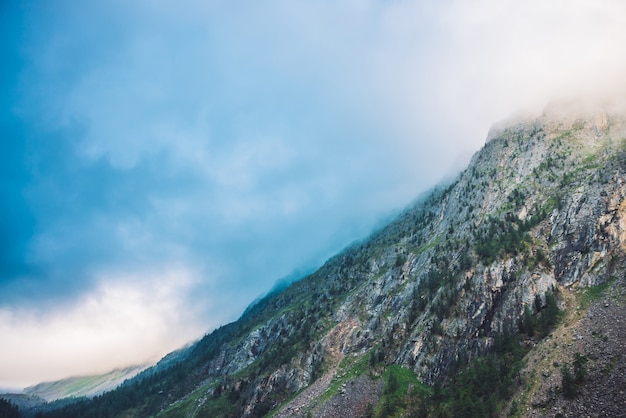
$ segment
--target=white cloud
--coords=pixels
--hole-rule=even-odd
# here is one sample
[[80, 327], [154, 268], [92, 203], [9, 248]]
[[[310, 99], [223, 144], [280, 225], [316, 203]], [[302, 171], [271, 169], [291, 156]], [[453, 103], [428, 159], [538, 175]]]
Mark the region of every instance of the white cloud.
[[567, 1], [546, 2], [536, 1], [518, 2], [514, 1], [496, 2], [486, 0], [473, 2], [454, 2], [441, 15], [440, 28], [443, 33], [449, 33], [441, 45], [440, 75], [436, 81], [440, 93], [435, 95], [439, 113], [444, 114], [451, 121], [455, 117], [460, 127], [471, 127], [478, 121], [484, 132], [485, 126], [509, 117], [517, 111], [539, 112], [551, 101], [567, 96], [588, 98], [589, 94], [608, 94], [606, 86], [611, 85], [610, 94], [615, 94], [616, 87], [622, 95], [625, 82], [626, 59], [621, 52], [626, 41], [626, 4], [616, 1]]
[[143, 363], [148, 360], [155, 361], [165, 354], [202, 335], [207, 324], [199, 325], [197, 320], [198, 306], [189, 305], [188, 293], [195, 279], [185, 270], [173, 269], [168, 271], [145, 273], [141, 275], [126, 274], [122, 276], [102, 277], [102, 285], [71, 306], [67, 306], [45, 313], [28, 310], [0, 310], [0, 333], [2, 340], [0, 347], [0, 386], [25, 386], [44, 381], [58, 379], [73, 375], [106, 372], [116, 367]]

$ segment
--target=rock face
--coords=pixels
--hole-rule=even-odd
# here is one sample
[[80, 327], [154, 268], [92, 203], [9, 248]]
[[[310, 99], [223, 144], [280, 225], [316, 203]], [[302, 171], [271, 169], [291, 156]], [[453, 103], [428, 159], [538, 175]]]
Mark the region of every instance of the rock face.
[[[468, 168], [449, 186], [436, 189], [404, 211], [397, 219], [362, 243], [356, 244], [329, 260], [321, 269], [278, 293], [269, 295], [248, 310], [238, 321], [205, 337], [181, 364], [189, 372], [165, 393], [156, 410], [143, 409], [151, 414], [160, 410], [163, 416], [262, 416], [273, 410], [279, 416], [333, 416], [363, 415], [377, 403], [382, 389], [377, 377], [390, 364], [409, 368], [421, 382], [430, 385], [445, 383], [454, 369], [492, 350], [496, 334], [516, 328], [527, 311], [529, 316], [547, 304], [547, 295], [564, 294], [580, 287], [596, 286], [624, 276], [626, 257], [626, 116], [601, 112], [564, 118], [548, 111], [538, 119], [525, 121], [491, 132], [485, 145], [473, 158]], [[369, 396], [344, 396], [353, 385]], [[565, 308], [564, 298], [558, 297], [561, 308]]]

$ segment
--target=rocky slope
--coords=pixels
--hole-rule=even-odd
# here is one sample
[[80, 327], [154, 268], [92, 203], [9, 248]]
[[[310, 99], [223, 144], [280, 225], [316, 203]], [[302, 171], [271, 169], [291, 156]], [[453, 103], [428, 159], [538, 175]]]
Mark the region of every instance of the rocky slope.
[[[566, 319], [574, 321], [568, 301], [576, 300], [576, 289], [606, 284], [621, 289], [626, 263], [626, 117], [608, 112], [583, 113], [547, 111], [538, 119], [515, 123], [491, 132], [484, 147], [451, 185], [435, 190], [402, 213], [395, 221], [363, 242], [346, 249], [313, 274], [282, 291], [271, 294], [246, 311], [240, 320], [217, 330], [192, 347], [186, 357], [163, 371], [139, 375], [134, 382], [96, 401], [60, 411], [63, 416], [87, 416], [109, 405], [108, 416], [317, 416], [458, 415], [458, 408], [467, 408], [465, 416], [495, 415], [500, 412], [523, 416], [552, 406], [565, 412], [572, 399], [564, 399], [555, 382], [543, 388], [529, 377], [536, 370], [527, 362], [524, 371], [504, 370], [507, 356], [521, 346], [528, 359], [537, 353], [537, 346], [550, 351], [550, 339], [564, 328]], [[465, 394], [440, 395], [451, 382], [461, 382], [485, 363], [507, 376], [502, 382], [515, 381], [516, 389], [503, 388], [501, 398]], [[597, 318], [596, 305], [588, 304], [586, 314]], [[600, 360], [593, 360], [593, 367], [608, 367]], [[502, 345], [512, 334], [516, 344]], [[540, 400], [551, 389], [551, 401]], [[566, 362], [574, 353], [562, 351]], [[612, 310], [601, 312], [611, 321]], [[603, 357], [602, 351], [588, 356]], [[622, 333], [608, 339], [620, 340]]]
[[[567, 314], [561, 327], [536, 346], [528, 356], [526, 369], [522, 370], [521, 377], [524, 382], [514, 400], [518, 416], [543, 417], [617, 417], [624, 416], [626, 409], [626, 366], [623, 361], [626, 356], [626, 284], [623, 278], [604, 285], [597, 289], [579, 289], [571, 293], [567, 300], [568, 304]], [[572, 368], [577, 355], [584, 355], [586, 375], [583, 384], [577, 385], [574, 396], [570, 399], [563, 395], [562, 366]]]

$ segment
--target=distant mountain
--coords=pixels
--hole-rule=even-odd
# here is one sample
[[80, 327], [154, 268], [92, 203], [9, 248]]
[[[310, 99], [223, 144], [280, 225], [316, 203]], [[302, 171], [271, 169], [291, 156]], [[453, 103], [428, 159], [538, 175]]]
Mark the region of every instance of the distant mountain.
[[142, 366], [133, 366], [114, 370], [105, 374], [88, 376], [72, 377], [57, 381], [40, 383], [36, 385], [25, 388], [22, 392], [26, 395], [39, 397], [49, 402], [70, 397], [78, 398], [81, 397], [92, 397], [114, 389], [126, 380], [134, 377], [140, 372], [149, 366], [144, 365]]
[[[26, 388], [19, 393], [0, 393], [0, 399], [5, 399], [19, 408], [25, 416], [32, 416], [39, 412], [57, 408], [79, 399], [90, 398], [115, 389], [127, 380], [131, 379], [150, 366], [142, 365], [118, 369], [99, 375], [72, 377], [56, 381], [40, 383]], [[4, 416], [0, 412], [0, 417]]]
[[523, 416], [620, 416], [626, 403], [626, 372], [624, 364], [626, 333], [626, 116], [620, 113], [603, 111], [585, 112], [553, 107], [539, 118], [498, 127], [456, 180], [420, 199], [380, 231], [336, 255], [317, 271], [283, 289], [278, 289], [248, 308], [239, 320], [216, 330], [154, 370], [150, 368], [112, 392], [58, 409], [44, 416], [178, 417], [263, 416], [285, 417], [440, 416], [450, 417]]

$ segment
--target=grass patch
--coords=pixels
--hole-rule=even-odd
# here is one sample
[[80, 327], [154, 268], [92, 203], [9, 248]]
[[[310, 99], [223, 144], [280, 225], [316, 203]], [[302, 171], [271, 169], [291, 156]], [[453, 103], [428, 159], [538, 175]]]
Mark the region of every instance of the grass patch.
[[398, 365], [391, 365], [383, 372], [383, 378], [385, 383], [383, 393], [376, 409], [376, 416], [381, 417], [386, 417], [405, 416], [406, 412], [411, 409], [415, 409], [419, 400], [430, 398], [433, 394], [433, 389], [419, 381], [412, 370]]
[[590, 154], [585, 157], [582, 162], [583, 162], [583, 169], [589, 170], [590, 169], [595, 169], [601, 166], [596, 160], [597, 160], [597, 155], [595, 154]]
[[613, 277], [612, 279], [604, 283], [591, 287], [587, 287], [580, 290], [578, 294], [578, 302], [582, 309], [586, 309], [601, 298], [604, 294], [604, 293], [615, 280]]
[[541, 212], [543, 212], [547, 214], [551, 213], [561, 205], [561, 197], [559, 194], [555, 194], [550, 197], [544, 204], [541, 208]]
[[[234, 405], [232, 401], [225, 396], [221, 396], [216, 399], [212, 399], [201, 405], [197, 410], [194, 416], [203, 417], [221, 417], [234, 416], [238, 413], [238, 408]], [[171, 417], [179, 417], [184, 415], [178, 415], [175, 414]]]
[[442, 237], [438, 236], [436, 236], [429, 242], [423, 245], [418, 247], [414, 245], [410, 244], [407, 245], [407, 250], [417, 256], [428, 250], [436, 248], [442, 241]]
[[371, 352], [366, 355], [358, 357], [345, 357], [342, 361], [336, 374], [330, 385], [322, 397], [322, 402], [326, 402], [333, 396], [339, 393], [339, 391], [342, 385], [347, 382], [353, 380], [370, 371], [369, 361], [370, 363], [370, 357], [374, 354]]
[[[203, 401], [203, 397], [207, 396], [207, 391], [214, 383], [203, 385], [179, 402], [162, 411], [155, 415], [155, 417], [162, 418], [174, 418], [184, 416], [189, 416], [194, 413], [194, 411]], [[216, 403], [221, 399], [213, 399], [206, 401], [209, 403]]]

